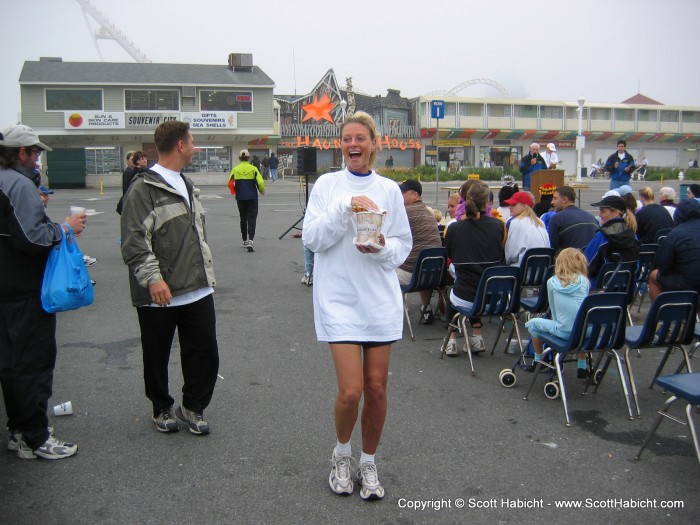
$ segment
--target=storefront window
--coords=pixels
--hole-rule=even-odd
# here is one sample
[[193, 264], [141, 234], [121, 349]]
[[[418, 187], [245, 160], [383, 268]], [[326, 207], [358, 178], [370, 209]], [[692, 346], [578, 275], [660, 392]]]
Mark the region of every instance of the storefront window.
[[119, 173], [122, 171], [120, 157], [121, 157], [119, 149], [115, 147], [106, 147], [102, 148], [96, 147], [85, 148], [86, 158], [86, 169], [88, 174], [96, 174], [98, 175]]
[[125, 111], [179, 111], [180, 107], [179, 100], [179, 91], [175, 90], [125, 90]]
[[103, 109], [102, 96], [102, 89], [45, 89], [46, 111], [65, 111], [82, 110], [86, 111], [91, 110], [100, 111]]
[[211, 147], [196, 147], [193, 159], [192, 164], [184, 169], [183, 171], [187, 173], [211, 173], [230, 172], [231, 168], [230, 155], [230, 146], [213, 146]]
[[522, 155], [522, 147], [507, 146], [503, 147], [493, 146], [480, 147], [479, 160], [479, 167], [496, 167], [501, 166], [505, 168], [508, 168], [513, 165], [517, 165]]
[[200, 101], [201, 111], [226, 111], [249, 112], [253, 112], [253, 93], [249, 91], [210, 91], [202, 90], [200, 93]]

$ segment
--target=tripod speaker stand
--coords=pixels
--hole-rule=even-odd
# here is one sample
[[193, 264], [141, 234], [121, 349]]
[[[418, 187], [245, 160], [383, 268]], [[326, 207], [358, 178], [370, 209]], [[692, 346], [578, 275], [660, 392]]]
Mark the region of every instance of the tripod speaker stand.
[[305, 194], [305, 203], [302, 212], [302, 216], [285, 231], [279, 238], [280, 240], [293, 229], [301, 230], [302, 228], [298, 227], [298, 224], [303, 221], [309, 198], [309, 177], [316, 175], [317, 170], [316, 163], [316, 148], [312, 147], [301, 147], [297, 149], [297, 168], [300, 177], [304, 176]]

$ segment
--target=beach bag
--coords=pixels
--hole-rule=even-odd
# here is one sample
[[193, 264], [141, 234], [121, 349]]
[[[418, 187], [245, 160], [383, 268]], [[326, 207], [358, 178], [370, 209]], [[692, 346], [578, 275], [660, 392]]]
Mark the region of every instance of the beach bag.
[[77, 309], [92, 304], [94, 299], [94, 291], [89, 274], [83, 260], [83, 255], [79, 249], [71, 227], [66, 224], [69, 233], [65, 235], [62, 227], [61, 229], [62, 241], [51, 249], [47, 262], [42, 283], [41, 298], [42, 308], [49, 313], [53, 313]]
[[232, 196], [236, 194], [235, 181], [235, 180], [233, 177], [229, 180], [228, 185], [228, 187]]

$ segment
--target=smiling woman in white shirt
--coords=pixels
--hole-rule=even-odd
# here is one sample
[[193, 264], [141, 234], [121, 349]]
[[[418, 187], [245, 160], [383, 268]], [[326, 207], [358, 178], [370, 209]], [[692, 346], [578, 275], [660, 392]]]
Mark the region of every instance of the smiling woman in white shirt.
[[[377, 131], [372, 117], [361, 111], [343, 121], [340, 132], [342, 152], [347, 164], [346, 169], [321, 176], [315, 184], [311, 193], [303, 226], [303, 243], [315, 254], [314, 277], [314, 315], [317, 339], [329, 343], [339, 387], [334, 409], [337, 443], [332, 455], [329, 485], [336, 494], [346, 495], [353, 492], [353, 473], [360, 484], [360, 496], [366, 500], [384, 498], [384, 489], [379, 481], [374, 457], [383, 428], [387, 410], [386, 392], [391, 344], [403, 336], [403, 305], [399, 282], [395, 270], [411, 252], [412, 238], [401, 192], [397, 183], [381, 176], [372, 170], [377, 154]], [[355, 211], [380, 211], [385, 213], [378, 244], [366, 245], [356, 244], [357, 229]], [[357, 421], [360, 399], [364, 398], [362, 414], [362, 451], [357, 472], [352, 472], [351, 434]]]

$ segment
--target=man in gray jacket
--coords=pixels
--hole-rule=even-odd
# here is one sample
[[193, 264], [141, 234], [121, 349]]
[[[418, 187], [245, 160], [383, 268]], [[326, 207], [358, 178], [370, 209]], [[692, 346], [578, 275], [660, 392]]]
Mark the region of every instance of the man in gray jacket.
[[[173, 432], [179, 430], [175, 416], [187, 423], [190, 432], [197, 435], [209, 434], [209, 425], [203, 418], [203, 412], [211, 400], [217, 377], [219, 362], [213, 291], [215, 284], [212, 257], [206, 238], [203, 210], [197, 191], [190, 179], [182, 175], [181, 170], [191, 164], [194, 153], [194, 142], [187, 123], [169, 120], [156, 128], [154, 140], [159, 154], [159, 163], [135, 176], [125, 196], [123, 212], [121, 216], [122, 256], [128, 266], [132, 303], [136, 306], [141, 331], [146, 395], [153, 404], [153, 420], [158, 431]], [[174, 400], [168, 392], [168, 361], [176, 327], [178, 331], [181, 350], [181, 364], [184, 381], [182, 404], [174, 410]]]
[[52, 149], [41, 143], [35, 131], [24, 125], [14, 125], [0, 131], [0, 378], [7, 415], [7, 426], [10, 431], [7, 448], [22, 459], [64, 459], [76, 453], [78, 445], [63, 442], [54, 437], [48, 422], [46, 410], [52, 393], [53, 374], [57, 355], [56, 338], [56, 316], [43, 310], [40, 297], [44, 272], [50, 250], [65, 238], [60, 231], [67, 233], [69, 225], [75, 234], [80, 234], [85, 227], [86, 217], [84, 213], [66, 217], [63, 225], [52, 222], [46, 214], [32, 171], [42, 151]]

